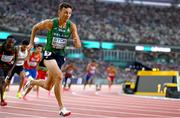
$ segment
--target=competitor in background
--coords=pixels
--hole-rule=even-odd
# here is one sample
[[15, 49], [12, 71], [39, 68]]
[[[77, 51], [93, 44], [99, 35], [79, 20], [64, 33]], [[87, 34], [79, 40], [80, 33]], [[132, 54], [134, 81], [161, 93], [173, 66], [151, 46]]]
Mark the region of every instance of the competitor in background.
[[[43, 49], [42, 45], [39, 44], [35, 46], [35, 51], [34, 51], [31, 53], [29, 55], [26, 60], [24, 64], [24, 70], [22, 70], [26, 73], [26, 77], [31, 80], [34, 79], [38, 78], [37, 77], [37, 68], [42, 59], [42, 49]], [[24, 93], [23, 98], [24, 99], [26, 99], [26, 94], [30, 92], [33, 87], [32, 87], [28, 89], [26, 93]]]
[[[41, 61], [37, 69], [37, 74], [38, 72], [37, 76], [37, 80], [46, 80], [47, 78], [46, 79], [48, 71], [46, 67], [42, 64], [42, 61]], [[39, 86], [36, 87], [37, 97], [39, 97]], [[50, 96], [50, 90], [48, 93], [48, 96]]]
[[5, 82], [5, 77], [8, 75], [9, 71], [12, 67], [16, 57], [15, 45], [14, 47], [16, 40], [15, 41], [15, 37], [11, 36], [8, 36], [6, 40], [0, 47], [0, 88], [1, 100], [0, 104], [1, 106], [5, 106], [7, 105], [7, 101], [6, 103], [3, 97], [4, 93], [4, 92], [5, 88], [4, 90]]
[[6, 78], [8, 79], [6, 79], [5, 90], [6, 88], [6, 87], [10, 85], [10, 82], [14, 74], [17, 73], [20, 77], [20, 82], [18, 91], [16, 95], [16, 97], [20, 99], [22, 96], [20, 92], [23, 86], [25, 75], [24, 70], [23, 72], [23, 68], [24, 62], [28, 55], [28, 52], [27, 47], [29, 43], [27, 40], [23, 40], [21, 43], [21, 45], [17, 46], [16, 49], [17, 58], [15, 62], [14, 63], [13, 67], [10, 69], [9, 74]]
[[75, 65], [73, 63], [69, 63], [71, 64], [66, 65], [64, 71], [65, 72], [64, 75], [64, 85], [63, 89], [66, 90], [70, 90], [72, 81], [71, 80], [73, 76], [74, 71], [77, 69]]
[[108, 82], [109, 90], [111, 90], [111, 87], [114, 81], [117, 71], [115, 67], [111, 65], [112, 66], [107, 67], [106, 71], [107, 73], [107, 78]]
[[98, 63], [97, 65], [96, 61], [93, 60], [93, 61], [88, 64], [86, 68], [86, 72], [87, 72], [85, 77], [84, 88], [85, 91], [85, 88], [87, 84], [91, 85], [93, 82], [93, 77], [95, 74], [96, 70], [98, 66]]

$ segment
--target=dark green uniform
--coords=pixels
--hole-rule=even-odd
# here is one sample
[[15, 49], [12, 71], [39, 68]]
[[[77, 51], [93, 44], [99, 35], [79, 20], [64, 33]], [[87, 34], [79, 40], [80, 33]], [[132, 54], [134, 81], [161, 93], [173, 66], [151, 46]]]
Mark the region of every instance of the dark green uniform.
[[66, 24], [66, 27], [65, 28], [61, 28], [59, 27], [59, 23], [57, 18], [53, 19], [53, 26], [52, 30], [49, 31], [47, 37], [47, 43], [45, 47], [45, 50], [48, 51], [53, 52], [59, 55], [64, 56], [65, 56], [65, 48], [67, 44], [67, 40], [70, 38], [71, 32], [70, 27], [71, 29], [71, 22], [68, 20]]
[[48, 30], [47, 40], [46, 47], [45, 45], [44, 59], [48, 60], [55, 59], [57, 62], [59, 67], [61, 68], [62, 64], [64, 63], [65, 49], [66, 46], [69, 38], [70, 38], [71, 34], [71, 21], [69, 20], [67, 21], [66, 26], [67, 27], [63, 28], [59, 27], [59, 22], [57, 18], [53, 19], [53, 27], [49, 32]]

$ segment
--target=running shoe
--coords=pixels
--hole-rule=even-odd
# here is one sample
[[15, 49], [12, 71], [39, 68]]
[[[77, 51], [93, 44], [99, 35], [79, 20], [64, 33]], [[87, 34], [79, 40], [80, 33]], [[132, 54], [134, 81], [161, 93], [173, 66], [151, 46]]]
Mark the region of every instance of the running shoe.
[[7, 101], [6, 103], [3, 99], [3, 101], [1, 101], [0, 105], [2, 106], [6, 106], [7, 105]]
[[3, 99], [6, 99], [7, 97], [7, 92], [3, 92]]
[[16, 95], [16, 98], [21, 99], [22, 97], [21, 93], [19, 91]]
[[32, 87], [31, 84], [32, 79], [28, 79], [28, 80], [25, 85], [23, 89], [23, 95], [24, 93], [23, 97], [25, 94], [26, 92], [27, 94], [27, 90]]
[[67, 110], [64, 106], [61, 110], [60, 108], [59, 115], [60, 115], [64, 117], [69, 116], [71, 113], [71, 111]]

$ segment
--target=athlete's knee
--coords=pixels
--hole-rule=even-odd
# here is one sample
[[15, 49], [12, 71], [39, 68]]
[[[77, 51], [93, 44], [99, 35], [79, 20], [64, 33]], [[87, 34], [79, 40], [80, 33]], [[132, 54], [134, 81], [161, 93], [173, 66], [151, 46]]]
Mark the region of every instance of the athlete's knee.
[[48, 91], [52, 89], [53, 88], [49, 85], [45, 84], [44, 87], [44, 89], [45, 87], [47, 91], [48, 89]]
[[63, 77], [61, 73], [55, 73], [54, 76], [56, 79], [55, 81], [59, 80], [57, 81], [59, 81], [63, 79]]
[[49, 71], [49, 73], [48, 73], [50, 77], [55, 78], [61, 80], [63, 79], [63, 75], [61, 71], [57, 70], [53, 70], [55, 71]]
[[7, 85], [9, 85], [11, 80], [7, 79], [5, 81], [6, 86]]
[[47, 86], [47, 90], [49, 91], [53, 88], [51, 86]]

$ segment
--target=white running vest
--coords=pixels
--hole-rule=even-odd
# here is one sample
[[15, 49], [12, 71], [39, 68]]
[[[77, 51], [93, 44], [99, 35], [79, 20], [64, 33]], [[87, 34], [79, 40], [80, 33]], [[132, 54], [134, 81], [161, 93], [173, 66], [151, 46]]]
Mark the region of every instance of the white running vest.
[[28, 50], [27, 49], [24, 51], [21, 50], [21, 46], [19, 46], [18, 58], [16, 59], [18, 60], [16, 64], [18, 66], [22, 66], [24, 63], [25, 59], [28, 55]]

